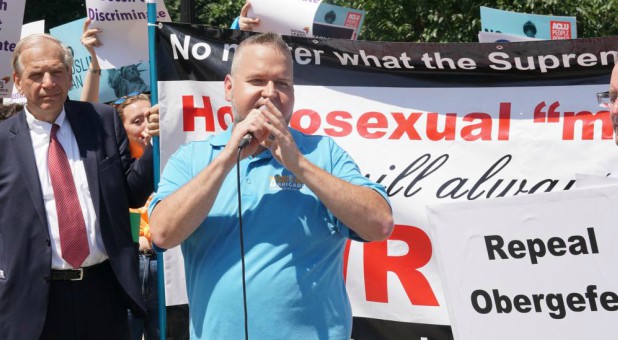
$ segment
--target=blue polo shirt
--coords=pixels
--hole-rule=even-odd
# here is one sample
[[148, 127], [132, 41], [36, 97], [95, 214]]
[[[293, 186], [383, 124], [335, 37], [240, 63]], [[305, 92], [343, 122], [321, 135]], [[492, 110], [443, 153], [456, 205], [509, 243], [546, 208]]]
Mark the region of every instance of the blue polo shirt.
[[[350, 339], [352, 315], [343, 277], [343, 253], [347, 238], [359, 239], [357, 235], [336, 219], [307, 187], [273, 158], [268, 150], [240, 162], [246, 274], [249, 338], [256, 339]], [[195, 232], [181, 244], [184, 259], [191, 320], [191, 339], [244, 339], [244, 326], [237, 193], [236, 167], [227, 176], [208, 216]], [[158, 190], [150, 206], [150, 210], [161, 200], [182, 186], [204, 169], [223, 149], [231, 135], [231, 127], [226, 131], [203, 141], [192, 142], [181, 147], [169, 160], [164, 170]], [[313, 164], [346, 181], [374, 189], [388, 201], [384, 188], [363, 176], [350, 156], [329, 137], [307, 135], [291, 129], [292, 134], [300, 150]]]

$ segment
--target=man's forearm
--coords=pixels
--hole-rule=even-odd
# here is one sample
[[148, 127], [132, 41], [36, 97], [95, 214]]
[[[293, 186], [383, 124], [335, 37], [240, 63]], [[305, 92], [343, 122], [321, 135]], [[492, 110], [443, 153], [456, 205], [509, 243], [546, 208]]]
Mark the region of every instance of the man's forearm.
[[152, 211], [150, 218], [150, 226], [153, 243], [162, 248], [170, 248], [180, 244], [195, 231], [206, 218], [212, 207], [224, 180], [229, 172], [235, 165], [233, 159], [220, 155], [195, 177], [176, 191], [158, 203]]
[[301, 157], [298, 168], [294, 170], [295, 175], [317, 195], [321, 202], [341, 221], [366, 241], [376, 241], [388, 239], [393, 229], [393, 220], [391, 208], [384, 198], [371, 188], [355, 185], [338, 178], [311, 163], [307, 158]]

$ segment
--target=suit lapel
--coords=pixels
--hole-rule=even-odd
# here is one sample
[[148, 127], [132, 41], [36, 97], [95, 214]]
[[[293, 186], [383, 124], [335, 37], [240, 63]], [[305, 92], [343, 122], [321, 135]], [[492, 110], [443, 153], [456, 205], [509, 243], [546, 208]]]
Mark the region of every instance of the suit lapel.
[[26, 119], [25, 112], [22, 111], [10, 130], [14, 135], [10, 139], [12, 143], [12, 149], [15, 150], [15, 154], [23, 180], [33, 202], [33, 205], [43, 225], [47, 226], [47, 220], [41, 186], [32, 145], [32, 141]]
[[96, 214], [96, 216], [100, 216], [100, 202], [99, 187], [98, 164], [96, 141], [98, 134], [96, 130], [97, 123], [88, 121], [93, 116], [85, 112], [81, 112], [68, 100], [65, 104], [65, 112], [72, 128], [79, 148], [80, 156], [84, 165], [85, 170], [91, 196]]

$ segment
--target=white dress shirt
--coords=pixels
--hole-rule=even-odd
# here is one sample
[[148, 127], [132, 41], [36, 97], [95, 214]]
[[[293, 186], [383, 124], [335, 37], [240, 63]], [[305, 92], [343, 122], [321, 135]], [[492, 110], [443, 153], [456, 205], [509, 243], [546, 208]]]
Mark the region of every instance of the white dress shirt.
[[[85, 222], [90, 253], [81, 266], [87, 267], [101, 262], [108, 258], [101, 236], [99, 223], [94, 208], [83, 162], [80, 157], [78, 145], [72, 129], [63, 109], [55, 122], [60, 128], [57, 133], [57, 137], [67, 156], [75, 184], [78, 198]], [[57, 214], [55, 200], [47, 163], [49, 144], [52, 124], [38, 120], [29, 112], [26, 105], [25, 110], [41, 187], [47, 219], [52, 251], [52, 269], [69, 269], [73, 268], [61, 257], [61, 250]]]

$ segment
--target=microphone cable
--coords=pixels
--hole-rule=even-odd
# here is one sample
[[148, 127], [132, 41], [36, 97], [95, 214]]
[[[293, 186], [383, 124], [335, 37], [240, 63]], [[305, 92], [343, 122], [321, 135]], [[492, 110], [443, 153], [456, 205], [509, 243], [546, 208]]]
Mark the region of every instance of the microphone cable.
[[244, 146], [244, 145], [238, 147], [237, 159], [236, 164], [237, 174], [238, 212], [239, 227], [240, 249], [241, 255], [242, 277], [243, 303], [244, 315], [244, 322], [245, 340], [249, 340], [248, 327], [247, 297], [246, 288], [246, 282], [245, 257], [244, 246], [243, 227], [242, 218], [241, 193], [240, 162], [241, 152]]

